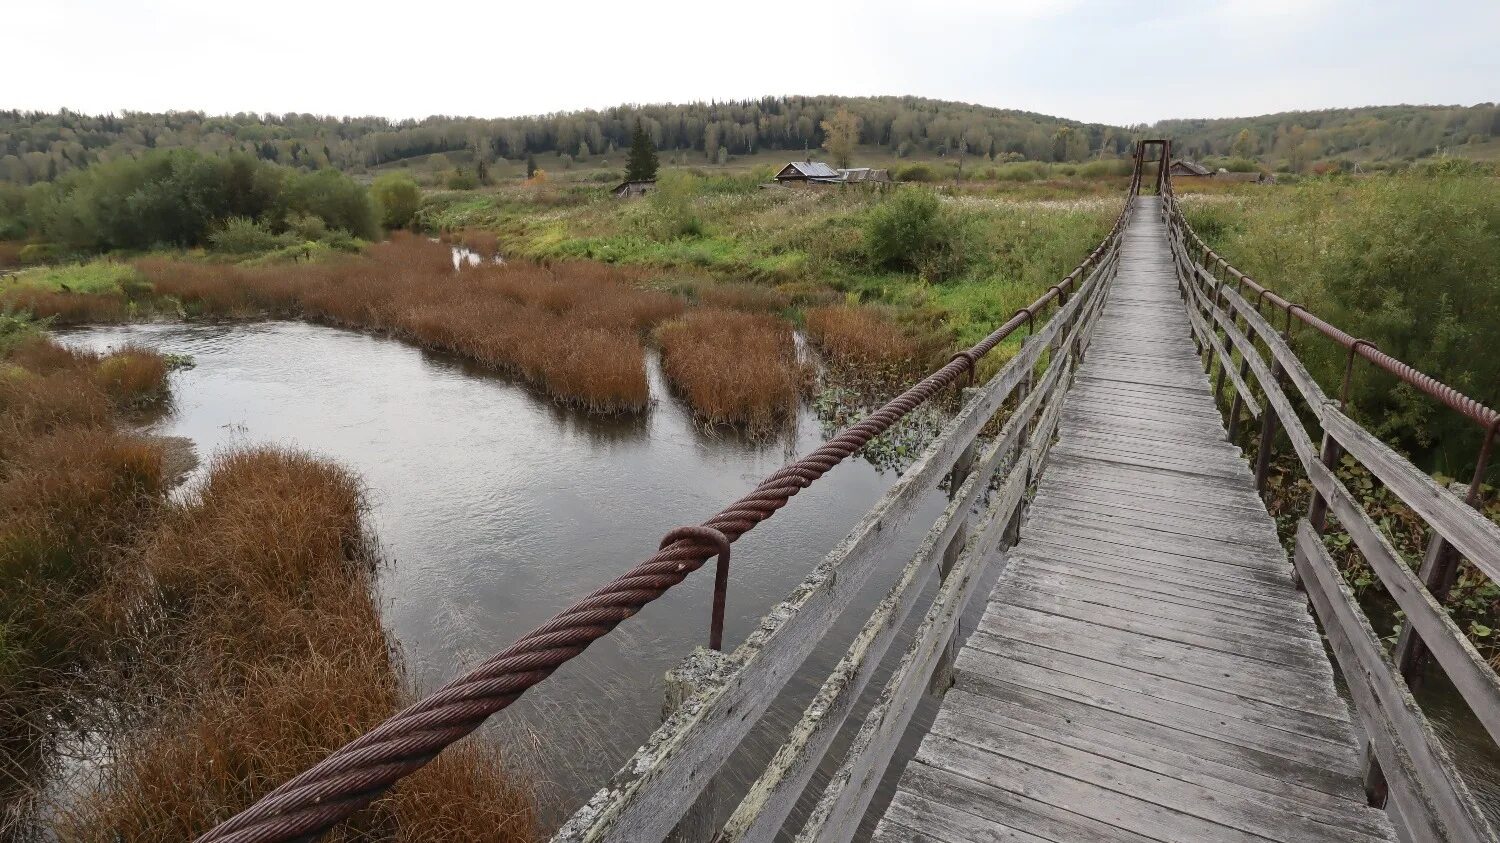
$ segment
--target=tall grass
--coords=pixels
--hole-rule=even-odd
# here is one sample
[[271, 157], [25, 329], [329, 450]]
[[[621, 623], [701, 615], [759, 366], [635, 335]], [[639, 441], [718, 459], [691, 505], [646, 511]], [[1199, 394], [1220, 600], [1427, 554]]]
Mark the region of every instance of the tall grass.
[[[1203, 238], [1230, 261], [1268, 287], [1348, 331], [1493, 407], [1500, 403], [1500, 360], [1490, 349], [1500, 329], [1500, 195], [1493, 178], [1438, 170], [1407, 175], [1312, 180], [1292, 186], [1263, 187], [1224, 197], [1184, 197], [1183, 210]], [[1472, 468], [1482, 432], [1471, 422], [1368, 365], [1356, 364], [1350, 401], [1365, 424], [1432, 467], [1463, 478]], [[1294, 331], [1294, 343], [1326, 390], [1337, 392], [1344, 372], [1346, 352], [1308, 330]]]
[[[161, 450], [155, 443], [117, 428], [119, 405], [135, 403], [135, 396], [122, 389], [112, 396], [98, 370], [115, 359], [66, 350], [29, 329], [16, 334], [11, 323], [0, 371], [0, 783], [0, 793], [9, 793], [35, 769], [47, 735], [58, 726], [53, 712], [62, 699], [61, 687], [79, 675], [79, 666], [106, 650], [110, 639], [96, 597], [119, 563], [123, 549], [137, 544], [162, 502]], [[0, 837], [9, 839], [11, 818], [0, 812]]]
[[838, 363], [876, 369], [904, 369], [910, 366], [918, 353], [918, 343], [891, 318], [880, 310], [869, 306], [834, 305], [810, 309], [805, 315], [808, 335], [822, 351]]
[[798, 401], [811, 383], [812, 372], [797, 356], [790, 324], [773, 316], [706, 307], [695, 309], [657, 328], [666, 376], [683, 394], [698, 416], [710, 422], [739, 425], [758, 435], [771, 432], [795, 417]]
[[[103, 787], [77, 805], [64, 822], [62, 837], [84, 841], [189, 839], [387, 717], [409, 700], [382, 627], [371, 581], [373, 559], [362, 521], [366, 498], [358, 478], [337, 466], [296, 451], [266, 448], [234, 451], [216, 457], [194, 499], [171, 509], [145, 547], [140, 577], [128, 578], [122, 587], [157, 610], [134, 620], [133, 638], [157, 660], [145, 695], [157, 701], [142, 727], [119, 745]], [[475, 741], [413, 777], [340, 829], [334, 840], [530, 840], [536, 832], [531, 791], [507, 775], [492, 745]]]
[[[96, 786], [53, 807], [49, 835], [73, 841], [174, 841], [192, 838], [410, 702], [398, 656], [383, 630], [372, 589], [375, 558], [362, 521], [367, 503], [360, 481], [346, 470], [302, 453], [276, 449], [241, 450], [219, 456], [189, 500], [168, 501], [159, 444], [122, 429], [123, 412], [165, 396], [167, 366], [154, 352], [131, 348], [105, 356], [71, 350], [33, 333], [9, 339], [0, 372], [0, 770], [6, 794], [26, 784], [65, 705], [80, 728], [100, 731], [110, 749]], [[536, 808], [531, 787], [508, 774], [495, 745], [474, 738], [374, 803], [332, 839], [398, 841], [518, 841], [535, 839]], [[0, 815], [0, 839], [22, 832], [9, 812]], [[110, 712], [106, 720], [87, 719], [97, 703]]]
[[640, 410], [649, 402], [642, 336], [653, 325], [682, 311], [684, 302], [668, 294], [640, 289], [638, 272], [588, 263], [480, 265], [454, 272], [447, 247], [419, 237], [399, 234], [393, 241], [370, 247], [370, 259], [274, 268], [226, 268], [172, 261], [144, 261], [139, 266], [159, 294], [175, 298], [188, 311], [207, 316], [237, 317], [259, 312], [298, 316], [349, 328], [383, 331], [428, 348], [458, 354], [525, 379], [564, 402], [602, 413]]

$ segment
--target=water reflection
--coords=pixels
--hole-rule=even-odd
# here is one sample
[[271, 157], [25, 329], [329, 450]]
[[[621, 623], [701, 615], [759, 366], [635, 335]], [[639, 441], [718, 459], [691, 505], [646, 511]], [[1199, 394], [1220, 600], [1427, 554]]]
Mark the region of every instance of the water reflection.
[[[97, 349], [132, 341], [195, 358], [195, 367], [173, 373], [171, 411], [151, 424], [154, 432], [192, 438], [203, 457], [226, 445], [270, 442], [297, 446], [342, 461], [366, 478], [373, 502], [372, 523], [391, 563], [379, 576], [387, 623], [403, 646], [412, 680], [431, 690], [654, 550], [660, 536], [674, 526], [699, 522], [788, 460], [820, 444], [818, 420], [804, 407], [793, 428], [776, 441], [756, 442], [727, 431], [705, 432], [668, 392], [654, 358], [651, 362], [652, 407], [644, 415], [601, 419], [565, 407], [521, 385], [449, 358], [372, 336], [293, 322], [206, 325], [154, 324], [90, 329], [63, 334], [64, 342]], [[712, 576], [696, 576], [677, 588], [574, 661], [495, 720], [516, 758], [547, 786], [556, 814], [570, 810], [612, 774], [658, 723], [661, 706], [661, 675], [707, 637]], [[842, 536], [897, 476], [852, 460], [836, 468], [771, 520], [736, 543], [725, 633], [726, 643], [738, 643]], [[761, 763], [844, 648], [832, 642], [818, 650], [794, 682], [796, 693], [773, 709], [751, 755]], [[922, 536], [918, 528], [889, 552], [885, 565], [837, 627], [834, 642], [851, 637]], [[915, 519], [935, 519], [944, 499], [934, 490]], [[732, 774], [743, 781], [752, 766], [740, 765]]]

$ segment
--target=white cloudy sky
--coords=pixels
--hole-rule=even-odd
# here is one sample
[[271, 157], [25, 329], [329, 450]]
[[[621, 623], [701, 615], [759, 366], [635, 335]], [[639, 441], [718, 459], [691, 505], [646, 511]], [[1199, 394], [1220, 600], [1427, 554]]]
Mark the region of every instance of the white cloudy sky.
[[913, 94], [1120, 124], [1174, 117], [1240, 116], [1281, 110], [1391, 103], [1470, 103], [1500, 100], [1500, 0], [1201, 0], [1172, 3], [1102, 0], [947, 0], [808, 3], [783, 0], [569, 0], [396, 2], [161, 0], [10, 0], [0, 70], [0, 107], [100, 111], [185, 109], [419, 116], [438, 114], [505, 116], [637, 102], [740, 98], [783, 93]]

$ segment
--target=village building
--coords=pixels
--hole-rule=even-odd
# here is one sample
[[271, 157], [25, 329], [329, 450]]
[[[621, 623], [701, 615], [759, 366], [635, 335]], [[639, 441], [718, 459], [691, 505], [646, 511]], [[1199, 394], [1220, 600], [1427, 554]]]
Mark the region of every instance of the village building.
[[1169, 166], [1169, 171], [1173, 179], [1196, 179], [1203, 178], [1226, 182], [1263, 183], [1275, 183], [1275, 176], [1258, 171], [1246, 172], [1231, 172], [1224, 168], [1215, 170], [1186, 159], [1174, 159]]
[[775, 177], [777, 184], [784, 186], [805, 186], [863, 184], [876, 185], [893, 183], [888, 170], [876, 168], [854, 168], [836, 169], [823, 162], [804, 161], [789, 163], [778, 172]]
[[613, 188], [611, 192], [614, 197], [621, 198], [629, 198], [642, 196], [654, 189], [656, 184], [655, 179], [650, 180], [626, 181]]
[[1184, 159], [1175, 159], [1170, 162], [1169, 172], [1172, 178], [1209, 178], [1213, 176], [1213, 171], [1198, 163]]
[[819, 179], [825, 180], [838, 178], [838, 171], [827, 164], [822, 162], [809, 161], [793, 162], [786, 164], [776, 175], [775, 180], [783, 186], [791, 186], [804, 185]]

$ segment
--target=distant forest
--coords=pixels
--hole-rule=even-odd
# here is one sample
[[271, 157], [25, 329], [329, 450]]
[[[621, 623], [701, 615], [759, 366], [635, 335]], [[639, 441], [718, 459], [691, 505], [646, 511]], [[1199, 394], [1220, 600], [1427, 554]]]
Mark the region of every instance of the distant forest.
[[861, 118], [860, 143], [886, 146], [896, 153], [960, 154], [993, 160], [1072, 161], [1127, 155], [1133, 138], [1146, 134], [1174, 137], [1183, 155], [1249, 158], [1298, 171], [1312, 161], [1346, 157], [1357, 160], [1414, 159], [1485, 143], [1500, 135], [1500, 109], [1491, 103], [1468, 107], [1393, 106], [1286, 113], [1239, 119], [1164, 121], [1153, 126], [1120, 127], [1073, 121], [1033, 113], [911, 97], [789, 97], [726, 102], [636, 106], [503, 119], [436, 116], [418, 120], [394, 121], [377, 117], [332, 117], [302, 114], [243, 114], [216, 116], [197, 112], [84, 114], [0, 111], [0, 181], [24, 184], [54, 180], [70, 171], [155, 149], [187, 148], [216, 156], [239, 150], [262, 160], [308, 170], [330, 168], [355, 173], [413, 156], [469, 150], [488, 161], [548, 153], [585, 156], [627, 149], [635, 122], [640, 119], [659, 149], [740, 155], [766, 150], [815, 150], [823, 144], [822, 122], [843, 107]]

